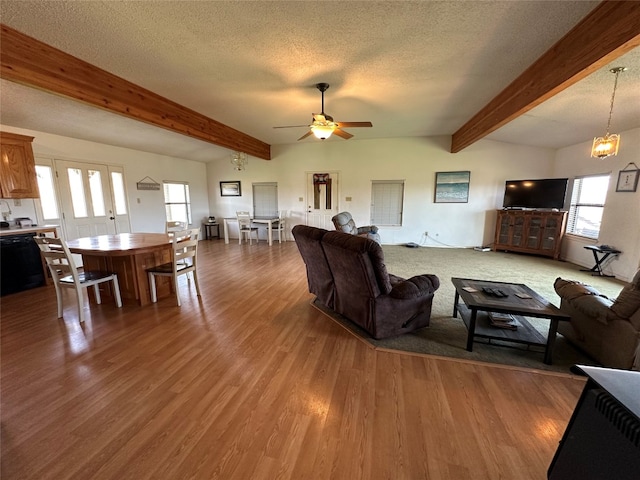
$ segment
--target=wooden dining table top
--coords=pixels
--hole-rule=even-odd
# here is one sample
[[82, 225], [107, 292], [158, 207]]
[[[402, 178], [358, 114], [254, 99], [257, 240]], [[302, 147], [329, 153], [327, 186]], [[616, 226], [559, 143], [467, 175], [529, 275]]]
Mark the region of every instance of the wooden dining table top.
[[123, 233], [112, 235], [103, 235], [91, 237], [85, 237], [67, 241], [70, 252], [78, 254], [111, 255], [129, 255], [142, 253], [166, 246], [169, 247], [171, 240], [170, 236], [165, 233]]

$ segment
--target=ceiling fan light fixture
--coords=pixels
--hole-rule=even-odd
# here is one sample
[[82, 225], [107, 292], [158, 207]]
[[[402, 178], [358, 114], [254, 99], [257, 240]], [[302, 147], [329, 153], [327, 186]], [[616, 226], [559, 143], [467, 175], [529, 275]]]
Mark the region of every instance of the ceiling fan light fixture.
[[603, 159], [607, 157], [617, 155], [620, 142], [620, 134], [609, 134], [616, 90], [617, 89], [618, 77], [620, 73], [626, 70], [626, 67], [617, 67], [609, 70], [610, 72], [615, 74], [615, 81], [610, 103], [610, 109], [606, 133], [603, 137], [595, 137], [593, 143], [590, 157]]
[[316, 138], [322, 140], [328, 139], [333, 133], [336, 127], [328, 125], [311, 125], [310, 129]]

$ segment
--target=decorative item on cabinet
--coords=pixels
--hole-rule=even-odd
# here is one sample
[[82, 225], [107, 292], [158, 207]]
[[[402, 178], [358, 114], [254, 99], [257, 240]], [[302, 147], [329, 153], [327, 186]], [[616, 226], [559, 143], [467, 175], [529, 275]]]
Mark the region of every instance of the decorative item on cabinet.
[[0, 132], [0, 149], [1, 153], [0, 166], [0, 198], [39, 198], [39, 193], [35, 169], [35, 164], [32, 147], [33, 137], [6, 132]]
[[495, 238], [493, 250], [512, 251], [547, 256], [558, 259], [560, 254], [561, 242], [565, 232], [567, 215], [566, 211], [509, 210], [508, 210], [497, 210], [497, 217]]

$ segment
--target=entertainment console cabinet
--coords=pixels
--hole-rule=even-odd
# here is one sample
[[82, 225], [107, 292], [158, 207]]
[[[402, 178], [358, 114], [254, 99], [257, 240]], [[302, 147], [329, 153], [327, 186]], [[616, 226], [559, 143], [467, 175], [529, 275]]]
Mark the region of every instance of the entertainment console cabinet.
[[567, 211], [508, 210], [497, 210], [497, 217], [495, 238], [493, 250], [510, 251], [548, 256], [557, 260], [560, 254], [561, 242], [565, 231], [567, 216]]

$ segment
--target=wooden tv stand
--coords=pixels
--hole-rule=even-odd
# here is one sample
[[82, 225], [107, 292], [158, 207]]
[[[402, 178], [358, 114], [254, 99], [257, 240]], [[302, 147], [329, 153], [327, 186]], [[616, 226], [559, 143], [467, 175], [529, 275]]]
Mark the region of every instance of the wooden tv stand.
[[560, 254], [561, 244], [566, 226], [567, 211], [537, 210], [497, 210], [497, 217], [495, 237], [493, 251], [510, 251], [548, 256], [557, 260]]

